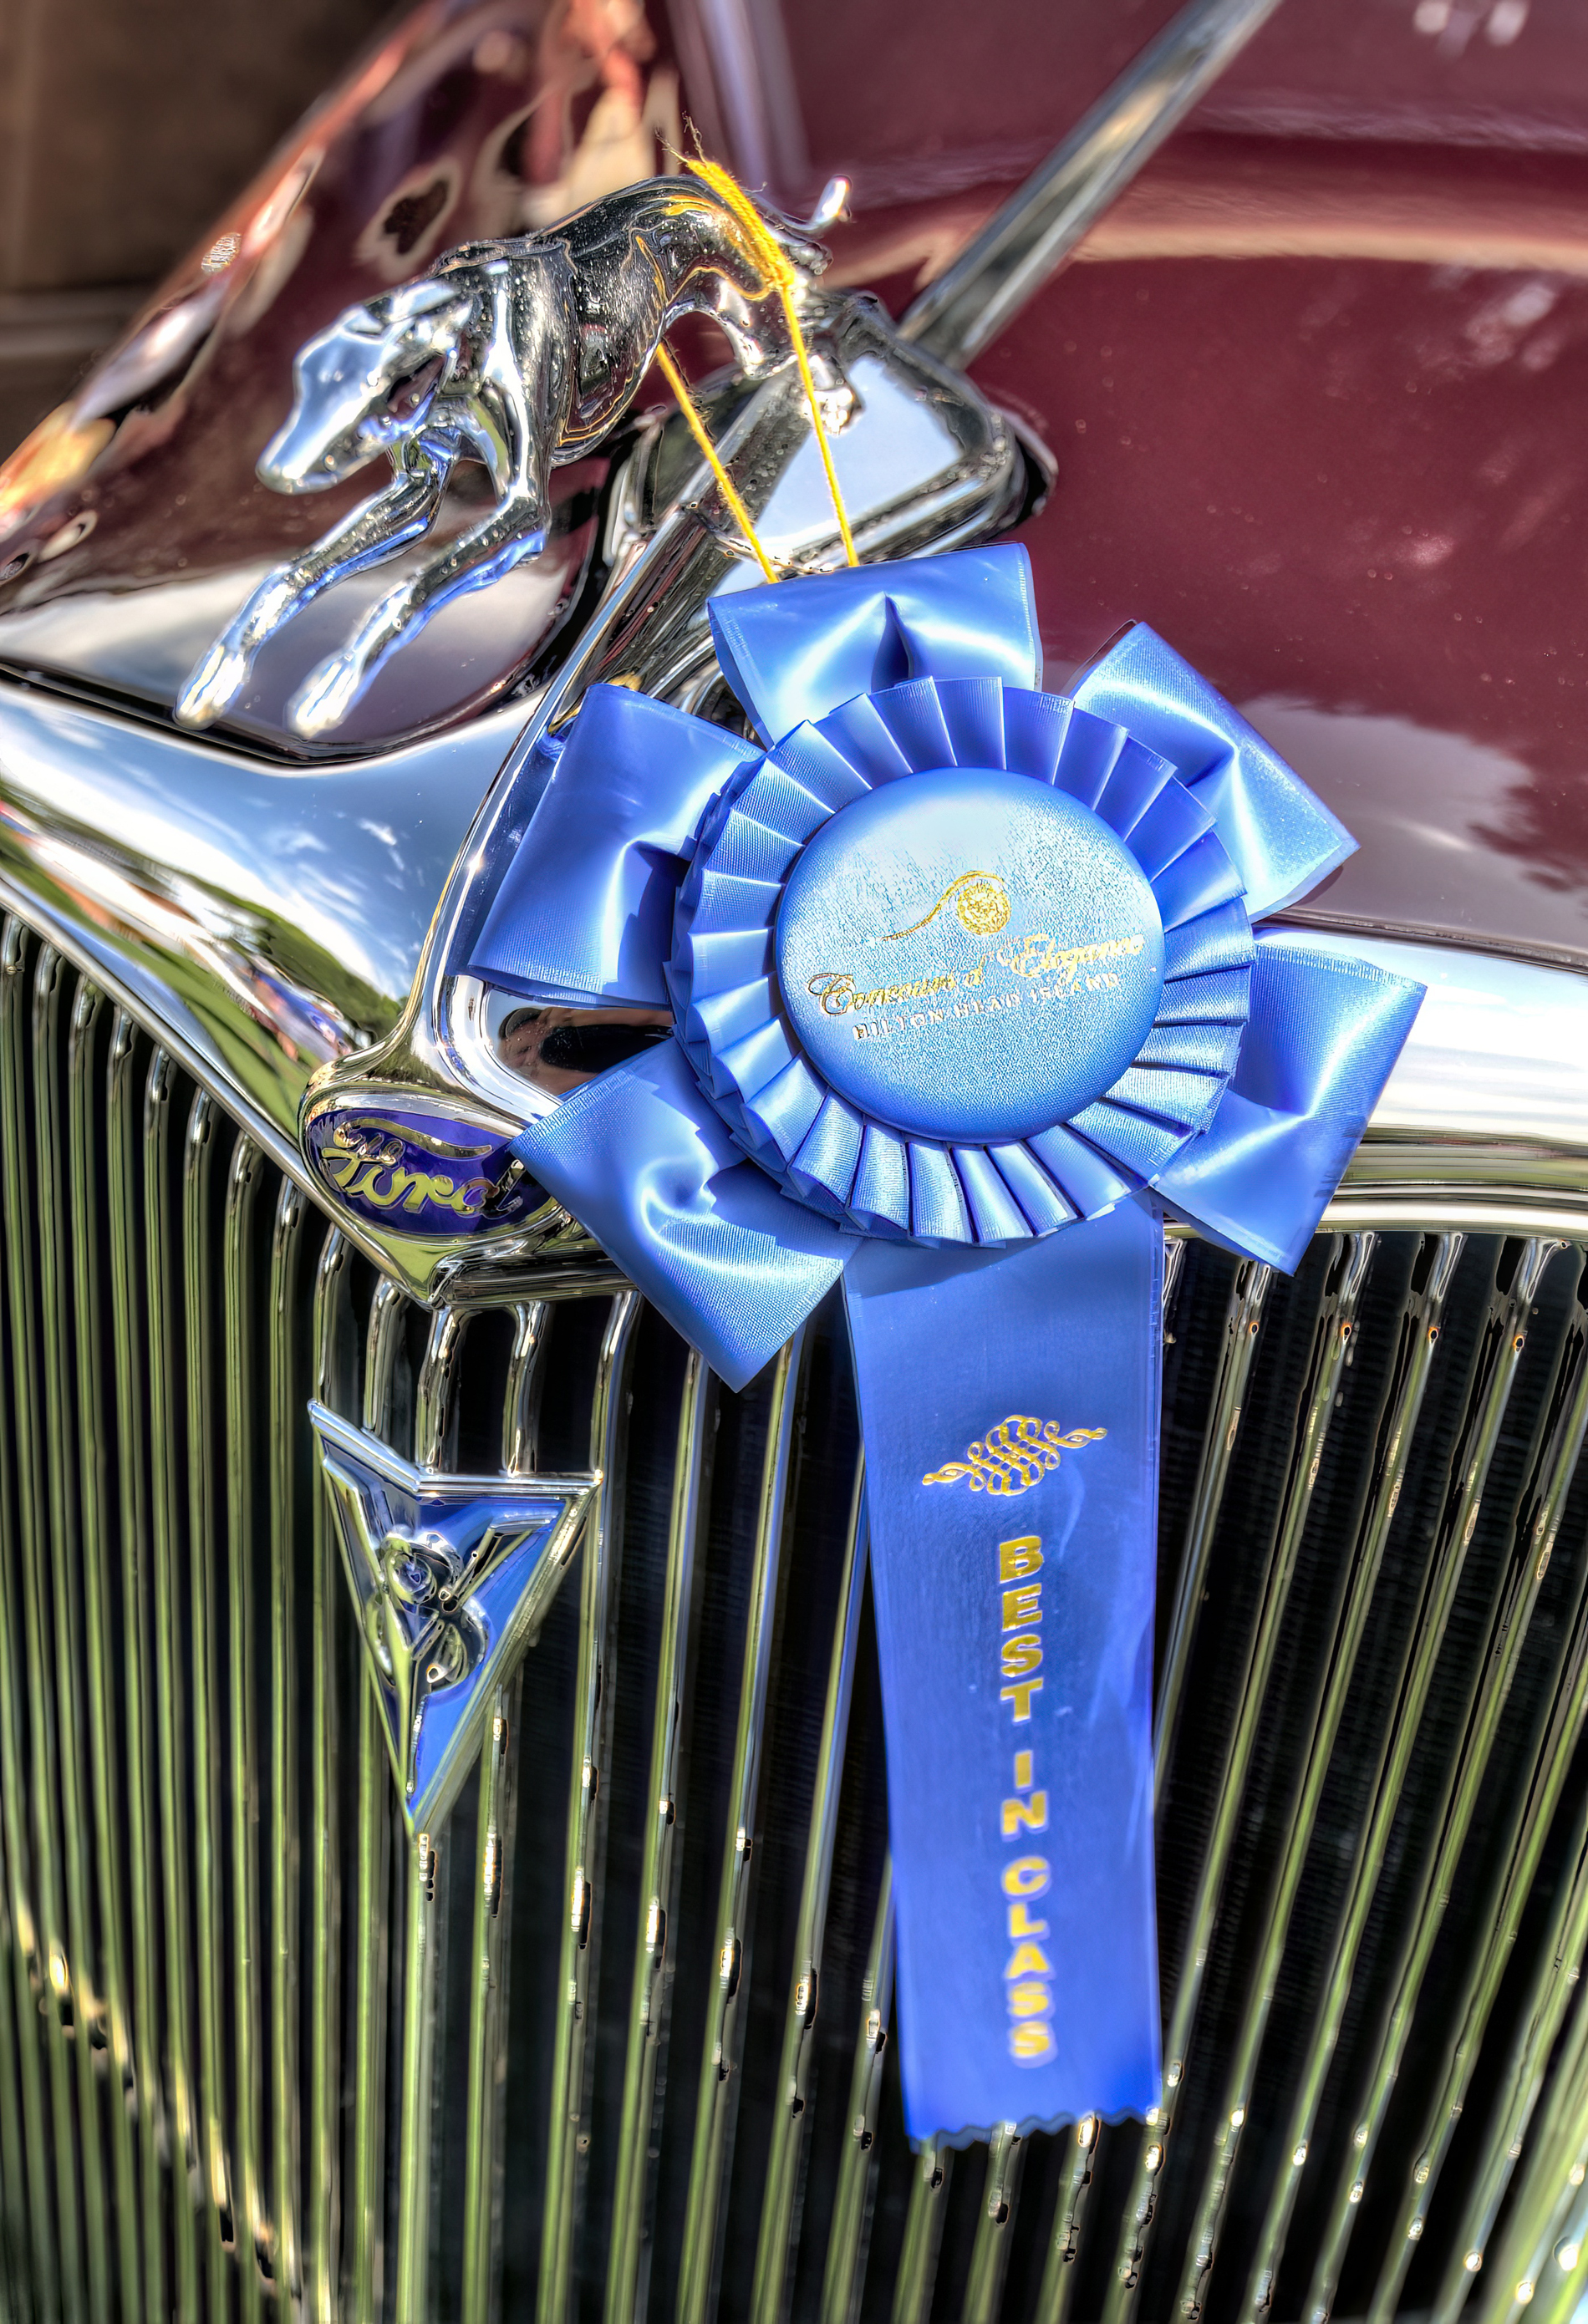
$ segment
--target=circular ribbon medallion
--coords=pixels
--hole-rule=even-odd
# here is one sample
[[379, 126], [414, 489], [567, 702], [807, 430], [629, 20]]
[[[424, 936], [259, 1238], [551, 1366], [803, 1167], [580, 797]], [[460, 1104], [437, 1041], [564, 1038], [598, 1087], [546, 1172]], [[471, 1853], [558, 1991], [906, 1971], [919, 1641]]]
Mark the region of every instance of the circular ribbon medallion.
[[789, 874], [776, 919], [776, 963], [782, 1000], [802, 1048], [833, 1089], [864, 1112], [908, 1134], [950, 1142], [1020, 1139], [1072, 1114], [1112, 1085], [1132, 1061], [1152, 1025], [1164, 982], [1164, 932], [1151, 887], [1128, 849], [1098, 816], [1072, 798], [1010, 771], [956, 767], [885, 785], [841, 809], [814, 835]]

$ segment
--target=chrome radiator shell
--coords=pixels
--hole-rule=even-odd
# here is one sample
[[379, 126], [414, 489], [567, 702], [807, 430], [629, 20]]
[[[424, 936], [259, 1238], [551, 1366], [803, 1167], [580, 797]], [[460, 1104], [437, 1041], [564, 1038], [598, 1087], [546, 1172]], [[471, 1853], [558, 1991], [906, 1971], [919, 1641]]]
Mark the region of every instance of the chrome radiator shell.
[[[1577, 1978], [1588, 1941], [1588, 1476], [1579, 1473], [1588, 1388], [1581, 1235], [1440, 1217], [1460, 1184], [1322, 1234], [1294, 1283], [1177, 1242], [1167, 1340], [1160, 1603], [1160, 1908], [1168, 2055], [1184, 2062], [1162, 2122], [912, 2158], [903, 2140], [892, 2043], [882, 1762], [847, 1357], [831, 1311], [741, 1397], [724, 1392], [622, 1282], [594, 1268], [427, 1311], [372, 1268], [254, 1139], [105, 988], [14, 913], [0, 954], [5, 1307], [0, 1453], [0, 1799], [6, 1960], [0, 1967], [0, 2205], [7, 2312], [25, 2317], [258, 2315], [285, 2303], [319, 2317], [1061, 2317], [1439, 2313], [1568, 2312], [1587, 2143], [1588, 2031]], [[305, 1411], [310, 1393], [419, 1461], [463, 1469], [602, 1468], [603, 1507], [446, 1827], [408, 1851], [315, 1477]]]

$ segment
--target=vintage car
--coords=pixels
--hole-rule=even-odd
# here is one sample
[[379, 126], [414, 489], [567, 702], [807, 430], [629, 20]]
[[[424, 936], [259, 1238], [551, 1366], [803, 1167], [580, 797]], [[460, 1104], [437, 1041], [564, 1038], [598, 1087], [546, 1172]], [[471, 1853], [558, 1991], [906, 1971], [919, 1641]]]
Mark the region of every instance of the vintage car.
[[[1189, 5], [791, 8], [710, 1], [426, 0], [333, 88], [72, 394], [0, 468], [0, 2309], [18, 2318], [759, 2319], [1263, 2319], [1574, 2317], [1588, 2295], [1588, 832], [1580, 371], [1588, 365], [1588, 32], [1563, 0], [1192, 0]], [[911, 2147], [901, 2105], [882, 1719], [850, 1347], [833, 1296], [742, 1390], [727, 1388], [512, 1150], [522, 1126], [669, 1032], [666, 1008], [522, 995], [470, 971], [468, 945], [587, 688], [627, 687], [741, 734], [706, 611], [758, 577], [843, 563], [815, 407], [863, 564], [1012, 539], [1030, 552], [1048, 689], [1061, 693], [1128, 620], [1150, 621], [1297, 770], [1361, 844], [1285, 924], [1427, 988], [1409, 1038], [1312, 1245], [1290, 1275], [1170, 1220], [1165, 1258], [1154, 1776], [1164, 2080], [1140, 2117]], [[728, 164], [788, 258], [813, 375], [722, 241], [681, 156]], [[1101, 1922], [1056, 1977], [1105, 1976], [1119, 1932]], [[534, 1584], [464, 1603], [535, 1538]]]

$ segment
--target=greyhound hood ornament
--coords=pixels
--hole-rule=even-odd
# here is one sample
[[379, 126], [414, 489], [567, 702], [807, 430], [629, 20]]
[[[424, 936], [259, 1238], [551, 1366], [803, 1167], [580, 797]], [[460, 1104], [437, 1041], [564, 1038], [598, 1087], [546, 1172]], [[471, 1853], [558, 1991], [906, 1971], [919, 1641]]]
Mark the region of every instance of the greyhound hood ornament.
[[[309, 674], [290, 705], [290, 723], [304, 739], [319, 739], [342, 724], [379, 669], [455, 596], [486, 586], [545, 547], [550, 468], [581, 458], [628, 409], [668, 328], [686, 313], [707, 313], [722, 324], [745, 376], [755, 380], [793, 355], [786, 314], [766, 281], [746, 226], [708, 184], [676, 177], [649, 180], [598, 201], [539, 236], [464, 244], [411, 283], [348, 309], [298, 354], [292, 410], [257, 463], [263, 482], [290, 494], [328, 489], [383, 452], [391, 459], [392, 478], [313, 544], [269, 572], [188, 676], [174, 711], [181, 724], [201, 729], [224, 714], [243, 690], [260, 647], [324, 589], [392, 556], [433, 525], [455, 463], [469, 456], [485, 465], [494, 493], [494, 506], [378, 598], [346, 642]], [[758, 203], [758, 217], [804, 285], [829, 263], [813, 231], [841, 215], [848, 187], [835, 180], [806, 227]]]

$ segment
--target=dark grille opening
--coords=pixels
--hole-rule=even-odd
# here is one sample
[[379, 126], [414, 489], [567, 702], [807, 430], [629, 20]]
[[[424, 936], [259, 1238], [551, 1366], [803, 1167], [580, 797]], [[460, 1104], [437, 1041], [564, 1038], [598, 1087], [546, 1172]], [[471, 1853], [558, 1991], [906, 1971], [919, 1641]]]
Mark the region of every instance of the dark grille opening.
[[[1189, 1243], [1167, 1314], [1158, 1672], [1171, 1736], [1159, 1778], [1160, 1942], [1173, 2079], [1161, 2120], [921, 2158], [906, 2147], [890, 2011], [883, 1752], [870, 1599], [850, 1534], [857, 1434], [841, 1309], [828, 1303], [791, 1359], [731, 1396], [623, 1287], [430, 1314], [385, 1284], [167, 1054], [14, 919], [0, 973], [0, 1144], [5, 1207], [0, 1415], [0, 2305], [17, 2317], [263, 2316], [288, 2301], [318, 2317], [1061, 2319], [1509, 2315], [1522, 2282], [1553, 2324], [1574, 2308], [1588, 2132], [1588, 2026], [1576, 1978], [1588, 1941], [1588, 1468], [1578, 1464], [1588, 1394], [1582, 1247], [1412, 1233], [1321, 1237], [1291, 1283]], [[485, 1755], [421, 1859], [405, 1839], [304, 1419], [311, 1392], [408, 1457], [464, 1472], [606, 1471], [605, 1503], [498, 1707]]]

